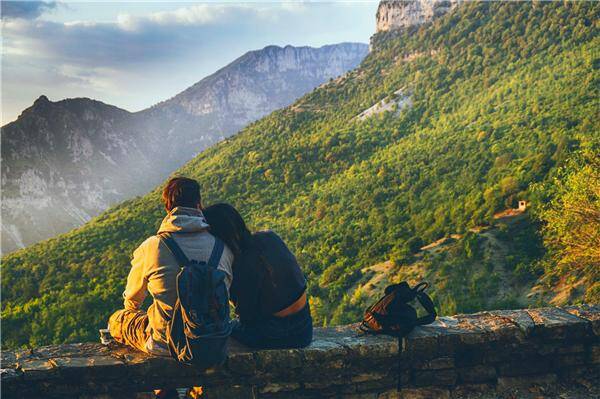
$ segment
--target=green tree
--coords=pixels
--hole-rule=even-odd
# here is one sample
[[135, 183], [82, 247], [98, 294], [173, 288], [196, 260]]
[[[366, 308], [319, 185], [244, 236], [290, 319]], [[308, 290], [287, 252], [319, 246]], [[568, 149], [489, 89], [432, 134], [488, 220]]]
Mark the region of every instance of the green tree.
[[545, 242], [549, 249], [548, 275], [566, 278], [575, 286], [582, 286], [585, 291], [585, 300], [592, 302], [600, 302], [600, 151], [589, 151], [563, 169], [555, 182], [555, 194], [549, 205], [541, 212], [540, 217], [546, 224], [543, 230]]

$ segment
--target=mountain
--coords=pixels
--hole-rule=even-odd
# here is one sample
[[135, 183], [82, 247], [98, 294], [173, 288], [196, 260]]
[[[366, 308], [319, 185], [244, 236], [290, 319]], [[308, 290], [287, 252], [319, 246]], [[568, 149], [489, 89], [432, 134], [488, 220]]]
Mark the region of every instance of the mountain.
[[[390, 261], [399, 268], [413, 266], [421, 247], [448, 236], [461, 236], [443, 259], [423, 259], [423, 274], [432, 284], [430, 291], [442, 313], [540, 304], [599, 300], [590, 289], [594, 274], [568, 274], [582, 281], [577, 289], [557, 298], [554, 289], [562, 274], [545, 280], [548, 270], [542, 263], [550, 250], [542, 236], [540, 210], [556, 196], [557, 182], [565, 171], [582, 169], [574, 159], [600, 156], [600, 123], [597, 117], [600, 40], [594, 24], [599, 18], [600, 4], [591, 2], [465, 2], [422, 24], [379, 32], [371, 39], [372, 50], [358, 68], [323, 85], [288, 106], [257, 121], [230, 138], [208, 148], [175, 173], [199, 179], [206, 204], [224, 200], [238, 207], [253, 230], [270, 228], [280, 234], [296, 254], [308, 278], [311, 307], [317, 325], [356, 321], [364, 302], [352, 296], [357, 284], [367, 283], [367, 268]], [[160, 203], [160, 186], [146, 195], [121, 203], [76, 230], [2, 258], [2, 342], [4, 346], [40, 345], [46, 343], [97, 339], [97, 329], [105, 325], [108, 315], [119, 307], [132, 252], [148, 235], [154, 234], [164, 213]], [[494, 230], [484, 237], [471, 232], [485, 226], [494, 226], [496, 213], [516, 206], [519, 200], [529, 201], [528, 218], [514, 230]], [[500, 240], [498, 254], [512, 257], [504, 262], [492, 263], [494, 250], [485, 247]], [[515, 295], [502, 295], [504, 280], [519, 285]], [[389, 281], [413, 274], [393, 275], [397, 269], [390, 269]], [[544, 292], [533, 292], [544, 281]]]
[[67, 231], [82, 224], [117, 202], [145, 193], [202, 150], [232, 134], [247, 124], [291, 102], [319, 85], [356, 67], [368, 52], [367, 44], [343, 43], [318, 48], [270, 46], [258, 51], [251, 51], [172, 98], [143, 111], [133, 113], [92, 100], [81, 98], [52, 102], [43, 95], [15, 121], [2, 127], [2, 250], [6, 253]]
[[[89, 210], [106, 208], [109, 203], [118, 199], [116, 190], [122, 189], [123, 185], [119, 178], [119, 167], [126, 164], [134, 146], [130, 139], [115, 133], [115, 127], [131, 116], [130, 112], [89, 99], [73, 99], [52, 103], [43, 95], [36, 100], [32, 106], [24, 111], [16, 122], [6, 125], [2, 130], [2, 243], [3, 250], [25, 245], [40, 239], [53, 232], [67, 231], [73, 227], [75, 222], [83, 223], [90, 218]], [[89, 177], [92, 175], [116, 176], [112, 190]], [[50, 217], [60, 210], [67, 215], [62, 217]]]

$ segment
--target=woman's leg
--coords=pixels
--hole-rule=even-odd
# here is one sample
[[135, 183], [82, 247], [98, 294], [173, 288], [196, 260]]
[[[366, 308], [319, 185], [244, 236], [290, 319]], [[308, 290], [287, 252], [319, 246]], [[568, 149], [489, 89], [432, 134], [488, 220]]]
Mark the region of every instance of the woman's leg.
[[313, 327], [312, 318], [310, 314], [310, 310], [307, 303], [306, 307], [307, 313], [304, 319], [305, 322], [298, 328], [298, 334], [294, 338], [294, 343], [298, 346], [295, 346], [299, 348], [308, 346], [312, 342], [313, 334]]
[[278, 343], [279, 347], [296, 348], [300, 348], [308, 346], [312, 340], [313, 330], [312, 319], [308, 302], [307, 305], [299, 312], [286, 318], [286, 333], [281, 342]]
[[309, 306], [307, 304], [304, 309], [293, 315], [286, 317], [273, 317], [256, 323], [251, 325], [243, 324], [236, 320], [234, 326], [232, 333], [232, 337], [247, 346], [255, 348], [273, 349], [282, 348], [301, 348], [309, 345], [312, 340], [312, 331], [313, 329]]
[[246, 324], [242, 324], [237, 318], [231, 322], [233, 323], [231, 337], [238, 341], [244, 345], [254, 348], [259, 348], [264, 347], [264, 333], [259, 326], [259, 324], [253, 325]]

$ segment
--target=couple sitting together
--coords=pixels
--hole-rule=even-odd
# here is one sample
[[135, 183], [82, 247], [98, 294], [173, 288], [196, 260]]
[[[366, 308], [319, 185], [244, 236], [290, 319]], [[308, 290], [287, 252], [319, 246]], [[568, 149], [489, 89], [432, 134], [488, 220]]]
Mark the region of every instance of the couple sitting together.
[[[209, 263], [209, 258], [220, 255], [220, 260], [211, 260], [225, 275], [225, 285], [238, 318], [232, 321], [232, 337], [245, 345], [256, 348], [297, 348], [309, 345], [312, 339], [312, 321], [306, 293], [307, 283], [296, 259], [278, 235], [271, 231], [251, 233], [235, 208], [227, 204], [218, 204], [203, 208], [201, 204], [200, 188], [198, 182], [188, 178], [178, 177], [170, 180], [164, 188], [162, 196], [167, 213], [161, 224], [157, 235], [147, 239], [135, 250], [124, 294], [124, 308], [115, 312], [109, 319], [110, 334], [117, 341], [154, 355], [169, 356], [167, 327], [172, 317], [177, 299], [177, 277], [182, 267], [161, 237], [167, 232], [188, 259]], [[141, 308], [148, 291], [153, 301], [146, 311]], [[220, 242], [225, 243], [221, 251], [212, 249], [221, 247]]]

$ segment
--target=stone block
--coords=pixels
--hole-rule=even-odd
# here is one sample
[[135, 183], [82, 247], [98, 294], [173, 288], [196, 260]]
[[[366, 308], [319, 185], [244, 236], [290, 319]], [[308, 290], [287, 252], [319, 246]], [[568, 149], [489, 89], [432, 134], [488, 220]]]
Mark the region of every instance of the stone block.
[[585, 339], [591, 334], [589, 321], [556, 307], [548, 307], [550, 308], [528, 309], [527, 311], [532, 318], [535, 324], [535, 328], [533, 332], [533, 336], [551, 340], [578, 339]]
[[338, 360], [347, 356], [348, 352], [347, 348], [341, 344], [335, 341], [336, 338], [329, 335], [323, 330], [327, 329], [315, 329], [314, 338], [310, 345], [302, 350], [305, 362], [311, 364], [316, 364], [326, 362], [330, 360]]
[[[324, 388], [329, 386], [332, 385], [333, 381], [329, 382], [328, 381], [316, 382], [311, 382], [303, 381], [303, 385], [305, 389], [312, 390], [316, 390]], [[340, 383], [342, 383], [341, 381], [340, 379]]]
[[[331, 398], [339, 398], [346, 394], [354, 393], [354, 387], [350, 385], [342, 384], [336, 384], [323, 387], [316, 390], [306, 388], [306, 384], [302, 390], [291, 392], [287, 395], [284, 394], [283, 398]], [[343, 394], [342, 391], [346, 391]], [[278, 398], [280, 396], [275, 396]], [[262, 395], [260, 398], [262, 399]]]
[[332, 336], [327, 336], [323, 328], [315, 331], [315, 338], [311, 344], [302, 350], [303, 359], [301, 368], [294, 371], [295, 375], [303, 381], [317, 383], [329, 380], [344, 374], [343, 370], [351, 368], [353, 364], [352, 360], [348, 357], [348, 349], [342, 345], [336, 342]]
[[495, 367], [488, 365], [480, 365], [476, 366], [463, 368], [457, 370], [460, 382], [471, 383], [491, 381], [495, 380], [497, 375]]
[[455, 366], [454, 357], [439, 357], [430, 360], [426, 360], [421, 362], [415, 362], [413, 367], [417, 369], [433, 370], [453, 368]]
[[353, 393], [355, 394], [350, 394], [344, 395], [344, 399], [377, 399], [378, 397], [378, 393]]
[[368, 358], [362, 359], [359, 358], [347, 359], [348, 366], [347, 369], [350, 373], [367, 373], [375, 370], [379, 371], [384, 370], [388, 372], [397, 372], [401, 370], [410, 370], [411, 364], [408, 360], [400, 358], [397, 355], [391, 358], [373, 359]]
[[91, 376], [101, 376], [102, 378], [111, 379], [118, 378], [127, 373], [126, 367], [124, 362], [111, 356], [101, 355], [100, 356], [80, 357], [60, 357], [51, 359], [50, 362], [55, 366], [62, 377], [67, 378], [88, 378]]
[[347, 356], [365, 359], [379, 360], [397, 356], [399, 348], [399, 339], [395, 337], [384, 335], [374, 335], [366, 334], [359, 330], [359, 323], [343, 326], [339, 326], [326, 329], [327, 332], [323, 331], [319, 332], [318, 336], [324, 339], [333, 341], [347, 348], [348, 351]]
[[557, 374], [560, 380], [568, 382], [576, 382], [580, 383], [587, 379], [594, 380], [598, 380], [600, 373], [600, 369], [598, 368], [590, 367], [590, 365], [579, 365], [577, 366], [571, 366], [563, 368], [557, 371]]
[[[132, 381], [141, 381], [142, 384], [145, 380], [168, 379], [181, 378], [185, 376], [198, 375], [198, 371], [192, 367], [184, 365], [175, 361], [174, 359], [165, 357], [155, 357], [116, 343], [111, 343], [110, 348], [110, 355], [124, 362], [127, 366], [127, 374]], [[71, 356], [79, 356], [79, 354], [75, 353]]]
[[299, 377], [309, 381], [329, 380], [333, 377], [346, 374], [346, 370], [350, 370], [354, 364], [350, 360], [340, 359], [319, 363], [314, 363], [306, 362], [300, 370], [295, 371]]
[[544, 374], [550, 371], [552, 364], [552, 359], [551, 359], [537, 355], [533, 355], [529, 356], [515, 356], [511, 361], [498, 364], [498, 374], [501, 376], [512, 376], [536, 374]]
[[380, 380], [385, 378], [389, 375], [388, 374], [379, 372], [370, 372], [372, 373], [356, 374], [349, 377], [349, 381], [353, 383], [358, 383], [368, 381], [373, 381]]
[[252, 399], [256, 397], [254, 388], [252, 386], [234, 385], [226, 385], [222, 386], [213, 387], [203, 390], [202, 397], [204, 399]]
[[135, 351], [135, 350], [114, 342], [109, 345], [103, 345], [99, 343], [76, 343], [45, 346], [33, 349], [33, 356], [42, 359], [48, 359], [60, 357], [82, 357], [106, 355], [110, 355], [115, 348], [121, 348], [127, 351]]
[[[354, 391], [361, 393], [362, 392], [381, 392], [398, 386], [398, 377], [394, 375], [385, 375], [380, 377], [376, 376], [372, 378], [354, 382]], [[402, 383], [408, 384], [410, 380], [410, 375], [407, 371], [402, 374]]]
[[321, 389], [328, 386], [349, 384], [349, 376], [339, 372], [329, 372], [321, 375], [317, 374], [306, 375], [304, 373], [298, 376], [298, 380], [302, 382], [304, 386], [316, 389]]
[[[147, 354], [130, 348], [122, 345], [111, 344], [112, 348], [111, 347], [110, 355], [117, 358], [130, 365], [141, 364], [156, 358], [151, 356]], [[63, 357], [69, 356], [69, 354], [64, 354]], [[80, 356], [83, 354], [75, 354], [75, 356]]]
[[487, 398], [491, 399], [496, 397], [493, 393], [495, 390], [495, 382], [493, 383], [483, 383], [475, 384], [471, 383], [467, 384], [462, 384], [456, 387], [451, 390], [451, 397], [459, 399], [474, 398], [483, 399]]
[[194, 386], [203, 385], [218, 385], [228, 383], [232, 380], [240, 381], [244, 380], [244, 377], [234, 376], [223, 366], [218, 366], [203, 370], [190, 366], [178, 364], [179, 367], [176, 370], [178, 376], [194, 378], [192, 379], [197, 382]]
[[507, 321], [514, 324], [520, 331], [522, 333], [519, 335], [515, 335], [516, 338], [525, 339], [530, 336], [533, 331], [535, 327], [535, 323], [529, 314], [526, 310], [520, 309], [522, 310], [499, 310], [488, 312], [491, 314], [503, 318]]
[[252, 375], [256, 373], [257, 369], [257, 365], [256, 360], [253, 353], [236, 353], [229, 356], [227, 360], [226, 366], [229, 371], [234, 375]]
[[595, 333], [596, 337], [600, 337], [600, 305], [593, 305], [583, 304], [576, 306], [569, 306], [562, 308], [566, 311], [571, 314], [579, 317], [589, 321], [593, 331]]
[[[481, 312], [476, 314], [460, 315], [453, 316], [458, 322], [456, 327], [468, 333], [463, 334], [464, 336], [463, 341], [467, 344], [471, 344], [488, 343], [496, 341], [513, 341], [517, 340], [517, 335], [523, 335], [518, 326], [511, 320], [505, 316], [501, 316], [491, 312]], [[522, 336], [518, 338], [522, 341]]]
[[545, 386], [554, 384], [557, 382], [557, 378], [556, 374], [544, 374], [542, 375], [534, 375], [524, 376], [508, 377], [504, 376], [498, 378], [497, 383], [497, 391], [501, 392], [518, 388], [528, 388], [534, 386]]
[[455, 354], [455, 363], [456, 367], [465, 367], [478, 365], [486, 363], [487, 359], [492, 354], [488, 351], [483, 350], [483, 348], [460, 348]]
[[561, 368], [575, 366], [584, 364], [586, 361], [586, 353], [568, 353], [566, 354], [556, 355], [552, 360], [552, 364], [554, 369], [559, 369]]
[[302, 367], [303, 361], [303, 356], [301, 351], [297, 349], [283, 349], [281, 350], [268, 350], [258, 351], [254, 353], [254, 358], [255, 356], [257, 370], [266, 373], [270, 373], [276, 370], [280, 371], [293, 370]]
[[23, 373], [19, 370], [11, 368], [3, 368], [1, 369], [0, 370], [0, 376], [2, 383], [12, 383], [21, 379]]
[[410, 362], [412, 358], [424, 359], [436, 358], [439, 350], [438, 337], [440, 334], [436, 329], [430, 326], [423, 326], [415, 328], [407, 337], [402, 339], [402, 358]]
[[543, 356], [553, 355], [560, 348], [560, 344], [555, 342], [551, 343], [542, 343], [534, 346], [536, 353]]
[[599, 364], [600, 362], [600, 345], [592, 345], [590, 351], [590, 362], [595, 364]]
[[16, 353], [13, 351], [1, 351], [0, 354], [0, 363], [2, 368], [5, 369], [12, 369], [16, 368], [17, 359], [16, 357]]
[[527, 350], [523, 345], [523, 343], [518, 343], [503, 341], [494, 341], [472, 346], [465, 346], [459, 347], [455, 353], [455, 365], [458, 367], [464, 367], [482, 364], [491, 364], [495, 363], [506, 362], [510, 360], [514, 353], [535, 353], [534, 349]]
[[459, 320], [455, 317], [440, 317], [432, 325], [423, 326], [436, 334], [438, 343], [438, 347], [437, 356], [451, 356], [466, 342], [477, 340], [472, 337], [467, 338], [466, 335], [481, 335], [481, 331], [474, 331], [467, 329], [463, 324], [461, 327]]
[[405, 388], [400, 390], [400, 392], [395, 391], [391, 391], [385, 392], [379, 395], [378, 399], [450, 399], [450, 391], [446, 389], [436, 388]]
[[414, 385], [419, 387], [428, 386], [451, 386], [456, 384], [457, 378], [457, 374], [456, 370], [452, 369], [447, 369], [445, 370], [415, 370], [413, 377], [414, 381]]
[[23, 374], [23, 380], [31, 380], [46, 379], [54, 377], [58, 374], [56, 367], [48, 360], [42, 360], [30, 359], [23, 362], [19, 362], [17, 365]]
[[258, 389], [259, 393], [273, 393], [293, 391], [300, 389], [301, 386], [300, 383], [270, 383]]
[[585, 346], [582, 344], [574, 344], [572, 345], [562, 345], [557, 347], [555, 351], [559, 354], [578, 353], [581, 353], [585, 352]]

